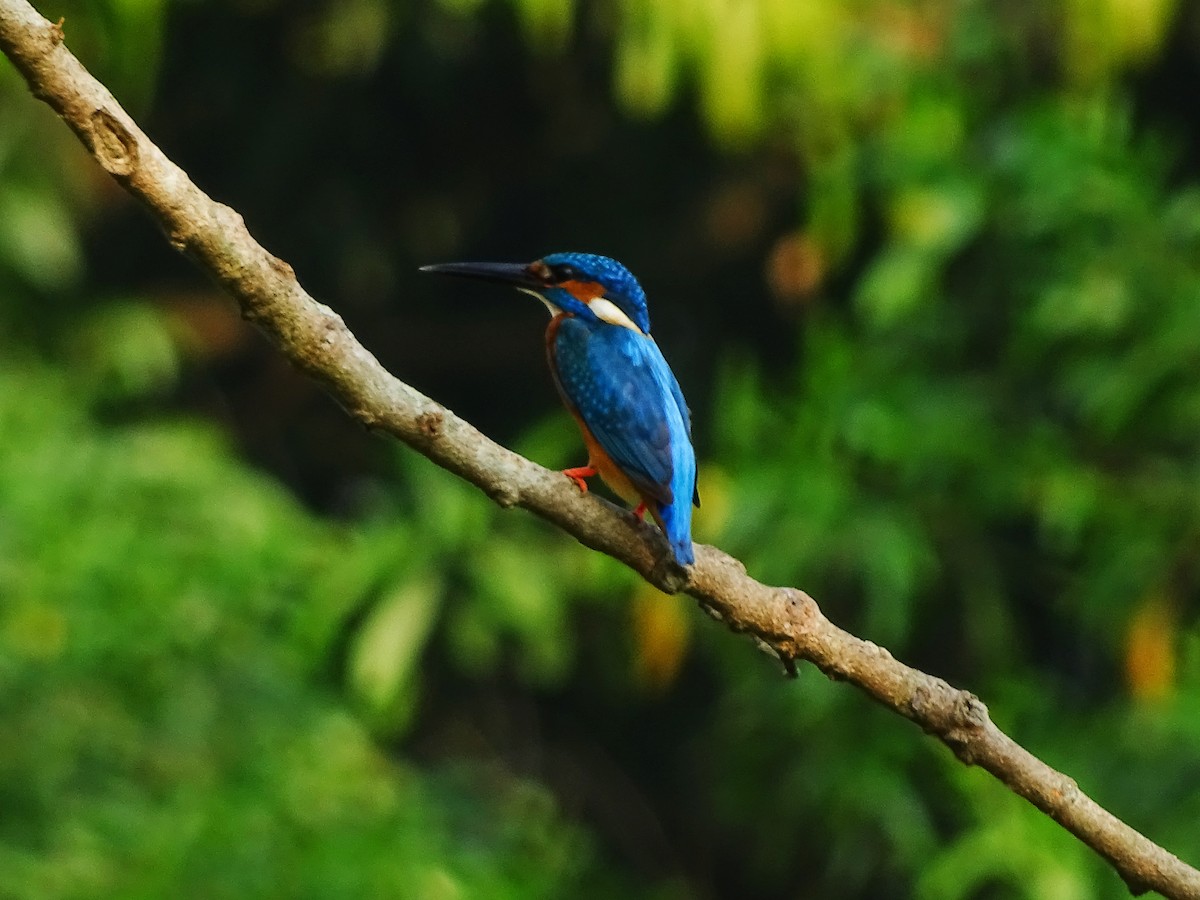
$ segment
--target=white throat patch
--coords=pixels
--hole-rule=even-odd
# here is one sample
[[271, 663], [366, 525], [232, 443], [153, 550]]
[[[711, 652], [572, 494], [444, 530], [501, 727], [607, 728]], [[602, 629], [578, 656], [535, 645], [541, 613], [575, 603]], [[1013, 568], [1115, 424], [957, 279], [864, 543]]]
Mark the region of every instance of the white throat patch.
[[535, 290], [524, 287], [517, 287], [518, 290], [531, 296], [541, 301], [547, 308], [552, 316], [557, 316], [562, 310], [552, 303], [542, 294]]

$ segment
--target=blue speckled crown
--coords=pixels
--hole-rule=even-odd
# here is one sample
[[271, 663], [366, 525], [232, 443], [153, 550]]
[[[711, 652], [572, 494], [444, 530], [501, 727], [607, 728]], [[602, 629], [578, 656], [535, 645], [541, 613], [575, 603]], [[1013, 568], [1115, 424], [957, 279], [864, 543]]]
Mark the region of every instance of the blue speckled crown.
[[617, 260], [601, 255], [577, 252], [559, 252], [544, 257], [543, 262], [552, 267], [569, 266], [573, 268], [581, 281], [593, 281], [605, 287], [607, 298], [619, 308], [646, 334], [650, 334], [650, 320], [644, 291], [632, 273]]

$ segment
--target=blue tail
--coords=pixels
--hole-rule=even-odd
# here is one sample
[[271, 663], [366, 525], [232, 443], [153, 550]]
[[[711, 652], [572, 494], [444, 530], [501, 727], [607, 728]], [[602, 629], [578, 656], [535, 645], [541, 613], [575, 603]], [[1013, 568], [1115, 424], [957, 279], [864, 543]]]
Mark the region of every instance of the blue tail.
[[694, 564], [694, 554], [691, 532], [692, 508], [694, 499], [698, 502], [696, 494], [696, 462], [690, 439], [680, 422], [674, 429], [672, 444], [673, 469], [671, 479], [672, 503], [660, 506], [661, 524], [671, 546], [676, 560], [682, 565]]
[[676, 560], [681, 565], [691, 565], [695, 562], [691, 531], [692, 501], [691, 493], [676, 493], [674, 502], [660, 508], [661, 523]]

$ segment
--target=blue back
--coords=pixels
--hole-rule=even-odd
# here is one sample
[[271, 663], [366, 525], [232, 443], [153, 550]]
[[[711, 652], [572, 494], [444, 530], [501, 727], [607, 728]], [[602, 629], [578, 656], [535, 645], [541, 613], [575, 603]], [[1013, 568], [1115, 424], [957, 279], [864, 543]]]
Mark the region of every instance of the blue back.
[[568, 316], [557, 323], [551, 355], [552, 369], [560, 390], [599, 443], [642, 494], [661, 523], [677, 560], [684, 565], [694, 561], [691, 537], [691, 507], [696, 494], [696, 463], [691, 441], [689, 417], [678, 383], [653, 339], [623, 327]]

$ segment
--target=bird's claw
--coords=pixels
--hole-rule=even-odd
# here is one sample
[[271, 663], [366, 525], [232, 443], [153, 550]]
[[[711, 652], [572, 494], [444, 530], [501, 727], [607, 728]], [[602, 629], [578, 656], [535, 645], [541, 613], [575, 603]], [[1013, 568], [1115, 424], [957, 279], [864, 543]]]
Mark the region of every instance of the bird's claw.
[[589, 489], [586, 479], [597, 475], [597, 470], [590, 466], [584, 466], [563, 470], [562, 474], [574, 481], [582, 493], [587, 493]]

